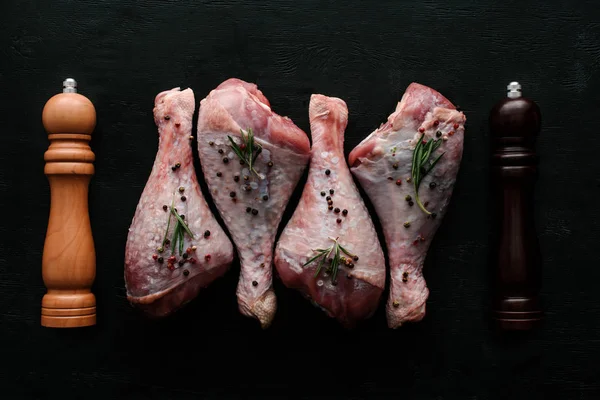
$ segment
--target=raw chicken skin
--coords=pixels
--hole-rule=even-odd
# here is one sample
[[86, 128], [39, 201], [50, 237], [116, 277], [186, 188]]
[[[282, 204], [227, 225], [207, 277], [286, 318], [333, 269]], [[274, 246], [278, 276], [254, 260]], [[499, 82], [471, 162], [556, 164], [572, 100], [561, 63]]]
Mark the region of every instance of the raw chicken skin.
[[[396, 328], [409, 321], [419, 321], [425, 316], [425, 305], [429, 292], [422, 274], [422, 267], [431, 241], [441, 222], [449, 203], [462, 157], [465, 115], [457, 110], [452, 103], [435, 90], [413, 82], [407, 89], [395, 111], [381, 127], [373, 132], [350, 153], [349, 160], [352, 171], [371, 200], [382, 224], [389, 254], [391, 285], [386, 309], [389, 328]], [[431, 160], [445, 152], [441, 159], [422, 180], [419, 189], [419, 197], [429, 215], [418, 206], [411, 176], [413, 150], [422, 133], [424, 141], [442, 139], [441, 146], [431, 155]]]
[[[306, 134], [288, 118], [279, 116], [271, 110], [269, 102], [256, 85], [232, 78], [220, 85], [201, 101], [198, 124], [198, 148], [203, 172], [211, 194], [236, 246], [240, 260], [241, 270], [237, 291], [238, 303], [241, 313], [259, 320], [263, 328], [270, 326], [276, 311], [276, 297], [272, 287], [272, 263], [274, 240], [283, 212], [292, 193], [308, 162], [310, 150], [310, 144]], [[247, 163], [242, 165], [227, 136], [232, 137], [236, 144], [243, 147], [241, 130], [246, 138], [252, 132], [255, 142], [262, 147], [262, 153], [257, 153], [253, 168], [260, 177], [251, 171]]]
[[[125, 281], [128, 300], [150, 316], [161, 317], [168, 315], [193, 299], [201, 289], [226, 272], [233, 259], [233, 245], [212, 214], [200, 191], [193, 165], [190, 141], [195, 103], [193, 91], [189, 89], [181, 91], [176, 88], [159, 94], [155, 98], [154, 117], [159, 133], [159, 146], [152, 170], [136, 209], [127, 239], [125, 255]], [[172, 240], [177, 218], [170, 212], [170, 205], [183, 217], [194, 237], [184, 234], [183, 254], [179, 254], [179, 245], [163, 243], [164, 239]], [[168, 262], [173, 255], [175, 262]]]
[[[279, 275], [286, 286], [299, 290], [327, 313], [348, 328], [355, 326], [357, 322], [371, 316], [378, 306], [385, 284], [385, 259], [371, 219], [346, 164], [343, 150], [344, 134], [348, 119], [348, 108], [342, 99], [313, 94], [310, 101], [309, 114], [313, 142], [308, 180], [304, 188], [300, 202], [278, 241], [276, 249], [275, 264]], [[320, 259], [304, 266], [315, 254], [314, 249], [326, 249], [334, 244], [336, 237], [341, 246], [353, 255], [359, 256], [357, 260], [340, 251], [340, 255], [352, 260], [352, 264], [340, 266], [335, 280], [332, 272], [327, 272], [328, 260], [324, 261], [323, 266], [315, 278]]]

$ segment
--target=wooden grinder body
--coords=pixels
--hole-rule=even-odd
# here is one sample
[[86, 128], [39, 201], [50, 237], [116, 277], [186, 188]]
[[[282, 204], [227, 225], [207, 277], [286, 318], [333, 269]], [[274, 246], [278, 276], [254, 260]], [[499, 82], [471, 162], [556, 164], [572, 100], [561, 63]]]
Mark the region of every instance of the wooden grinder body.
[[89, 142], [96, 123], [96, 114], [93, 104], [85, 97], [77, 93], [60, 93], [50, 98], [43, 109], [42, 122], [49, 135], [50, 145], [44, 156], [46, 163], [44, 171], [48, 178], [51, 192], [50, 213], [42, 260], [42, 273], [47, 292], [42, 299], [41, 326], [62, 328], [90, 326], [96, 324], [96, 301], [91, 289], [95, 276], [96, 266], [95, 251], [88, 210], [88, 188], [91, 177], [94, 173], [93, 163], [95, 156], [90, 147]]
[[492, 109], [489, 120], [493, 146], [492, 163], [491, 167], [496, 239], [494, 250], [493, 281], [493, 317], [497, 327], [503, 330], [528, 330], [536, 327], [542, 316], [539, 294], [541, 283], [542, 267], [540, 249], [537, 237], [534, 218], [534, 187], [537, 176], [538, 157], [535, 151], [535, 143], [541, 127], [541, 114], [538, 106], [532, 101], [522, 97], [503, 99]]

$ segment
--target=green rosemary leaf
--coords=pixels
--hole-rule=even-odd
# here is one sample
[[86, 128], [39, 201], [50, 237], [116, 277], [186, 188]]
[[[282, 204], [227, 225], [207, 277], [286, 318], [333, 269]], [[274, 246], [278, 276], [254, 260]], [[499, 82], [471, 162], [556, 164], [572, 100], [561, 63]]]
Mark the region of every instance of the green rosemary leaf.
[[415, 170], [417, 166], [417, 156], [419, 147], [420, 147], [423, 136], [422, 134], [421, 136], [417, 142], [417, 143], [413, 152], [412, 167], [411, 172], [411, 174], [414, 178], [415, 174]]
[[185, 243], [184, 236], [185, 238], [185, 233], [183, 229], [180, 229], [179, 232], [180, 237], [179, 240], [179, 254], [182, 255]]
[[327, 257], [323, 256], [320, 261], [314, 275], [315, 279], [316, 278], [320, 272], [322, 268], [322, 266], [326, 258]]
[[182, 218], [179, 216], [173, 207], [171, 207], [171, 213], [176, 217], [177, 221], [181, 224], [183, 228], [188, 234], [191, 238], [194, 238], [194, 235], [189, 228]]
[[351, 257], [354, 257], [355, 255], [351, 253], [343, 247], [340, 245], [338, 245], [341, 250], [347, 255]]
[[442, 153], [430, 164], [430, 165], [426, 173], [429, 173], [431, 170], [441, 158], [445, 153], [446, 152]]
[[335, 255], [332, 261], [331, 270], [332, 268], [332, 282], [336, 281], [337, 274], [340, 258], [339, 249], [339, 245], [336, 241], [335, 248]]
[[173, 231], [173, 234], [171, 242], [171, 255], [174, 255], [176, 251], [179, 238], [179, 234], [180, 226], [179, 221], [177, 221]]
[[231, 144], [231, 147], [232, 149], [241, 160], [244, 160], [245, 158], [243, 154], [242, 155], [242, 151], [232, 138], [232, 137], [228, 135], [228, 138]]
[[323, 256], [326, 253], [323, 251], [321, 252], [315, 256], [311, 258], [304, 264], [303, 263], [303, 267], [306, 266], [314, 261], [318, 258]]

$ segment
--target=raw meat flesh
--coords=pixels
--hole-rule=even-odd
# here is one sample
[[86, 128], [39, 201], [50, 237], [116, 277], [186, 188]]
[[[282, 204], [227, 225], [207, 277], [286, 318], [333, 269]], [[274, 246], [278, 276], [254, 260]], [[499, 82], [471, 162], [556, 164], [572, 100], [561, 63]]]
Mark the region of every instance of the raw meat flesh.
[[[201, 289], [226, 272], [233, 259], [233, 245], [212, 214], [200, 191], [194, 169], [191, 150], [192, 119], [195, 107], [194, 93], [190, 88], [182, 91], [176, 88], [159, 93], [155, 98], [154, 117], [159, 133], [159, 146], [152, 170], [136, 209], [128, 235], [125, 254], [125, 281], [128, 300], [151, 317], [162, 317], [168, 315], [193, 299]], [[193, 240], [171, 211], [171, 206], [194, 235]], [[183, 232], [183, 242], [173, 239], [176, 232]]]
[[[198, 148], [203, 172], [211, 194], [236, 246], [241, 264], [241, 271], [237, 291], [238, 303], [241, 313], [259, 320], [263, 328], [267, 328], [272, 322], [276, 309], [276, 297], [272, 287], [272, 261], [274, 241], [283, 212], [292, 193], [308, 162], [310, 150], [310, 144], [306, 134], [288, 118], [279, 116], [272, 111], [268, 101], [256, 85], [232, 78], [220, 85], [200, 102], [198, 126]], [[253, 154], [243, 165], [228, 136], [234, 141], [242, 156]], [[253, 138], [254, 147], [249, 141]], [[258, 145], [262, 150], [259, 154]], [[250, 170], [250, 160], [253, 164]]]
[[[419, 321], [425, 316], [425, 305], [429, 292], [422, 274], [422, 267], [431, 241], [441, 222], [449, 203], [462, 157], [465, 115], [456, 109], [452, 103], [435, 90], [413, 82], [407, 89], [396, 109], [388, 118], [387, 122], [368, 136], [350, 153], [349, 160], [352, 171], [371, 200], [382, 224], [387, 244], [390, 265], [391, 287], [386, 309], [388, 324], [391, 328], [396, 328], [409, 321]], [[413, 152], [422, 134], [424, 141], [439, 140], [440, 147], [431, 154], [431, 163], [441, 154], [445, 153], [422, 179], [419, 188], [419, 198], [426, 212], [420, 208], [411, 176]]]
[[[297, 289], [325, 311], [330, 316], [335, 318], [347, 328], [355, 326], [357, 322], [371, 316], [378, 306], [385, 284], [385, 259], [370, 216], [354, 183], [344, 157], [344, 133], [348, 119], [348, 108], [342, 99], [313, 94], [310, 101], [309, 114], [313, 142], [308, 180], [304, 188], [300, 202], [280, 238], [276, 247], [275, 264], [279, 275], [286, 286]], [[329, 258], [336, 259], [327, 252], [317, 259], [304, 266], [312, 258], [320, 254], [316, 249], [327, 249], [333, 245], [336, 238], [338, 243], [351, 254], [339, 253], [349, 261], [340, 265], [338, 270], [330, 264]]]

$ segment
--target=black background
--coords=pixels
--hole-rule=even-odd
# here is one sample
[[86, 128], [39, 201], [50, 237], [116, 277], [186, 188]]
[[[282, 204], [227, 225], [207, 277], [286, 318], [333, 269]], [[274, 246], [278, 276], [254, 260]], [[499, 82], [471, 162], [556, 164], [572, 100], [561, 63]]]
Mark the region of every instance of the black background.
[[[597, 121], [600, 54], [600, 11], [595, 1], [342, 1], [101, 1], [2, 1], [0, 8], [0, 183], [2, 216], [0, 248], [0, 382], [2, 398], [221, 398], [225, 399], [340, 398], [491, 399], [524, 398], [599, 399], [600, 302], [597, 291], [600, 274], [597, 257], [600, 192]], [[431, 292], [424, 321], [395, 330], [387, 329], [383, 309], [358, 329], [348, 333], [298, 295], [275, 282], [279, 308], [272, 328], [262, 331], [256, 321], [240, 316], [235, 299], [238, 265], [170, 319], [151, 323], [129, 306], [124, 295], [123, 264], [127, 230], [155, 156], [157, 135], [152, 116], [154, 95], [176, 86], [193, 88], [197, 102], [229, 76], [257, 82], [277, 113], [288, 116], [309, 133], [307, 103], [312, 92], [341, 97], [348, 103], [350, 115], [345, 144], [346, 154], [385, 119], [412, 80], [433, 87], [464, 109], [467, 119], [464, 156], [451, 206], [428, 255], [424, 271]], [[488, 327], [489, 181], [489, 134], [486, 120], [491, 106], [505, 95], [505, 85], [514, 79], [522, 83], [524, 94], [540, 104], [544, 122], [538, 145], [541, 162], [536, 194], [536, 216], [544, 263], [543, 295], [547, 318], [541, 331], [519, 338], [499, 337]], [[55, 330], [40, 327], [40, 302], [45, 291], [41, 277], [41, 257], [49, 209], [49, 187], [43, 172], [43, 154], [49, 144], [40, 119], [45, 101], [58, 92], [65, 77], [76, 78], [80, 91], [96, 105], [98, 122], [91, 145], [98, 159], [90, 188], [90, 214], [97, 252], [97, 276], [94, 288], [98, 304], [98, 324], [91, 329]], [[283, 220], [291, 215], [297, 195]]]

